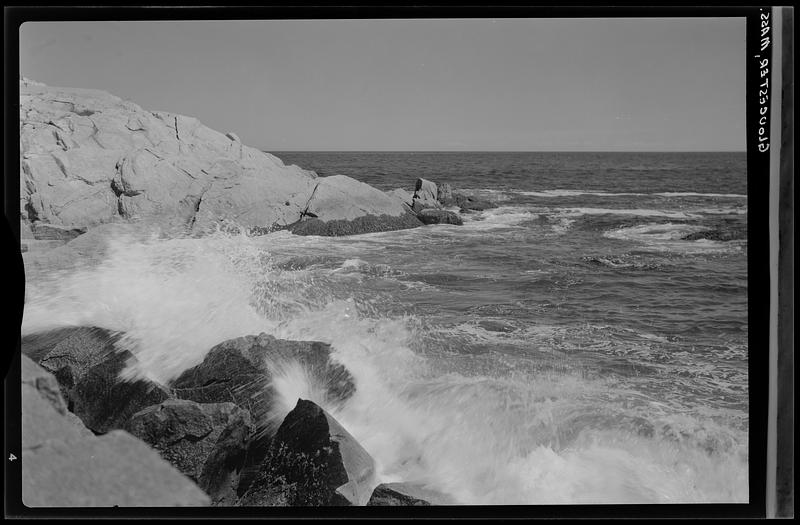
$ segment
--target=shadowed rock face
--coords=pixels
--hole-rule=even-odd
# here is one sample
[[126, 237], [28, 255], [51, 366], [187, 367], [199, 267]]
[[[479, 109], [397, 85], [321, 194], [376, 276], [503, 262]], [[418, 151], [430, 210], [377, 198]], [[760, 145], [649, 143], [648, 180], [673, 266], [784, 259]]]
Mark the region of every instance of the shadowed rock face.
[[229, 483], [242, 467], [249, 438], [254, 429], [249, 412], [241, 409], [232, 403], [200, 404], [192, 401], [171, 399], [160, 404], [149, 407], [133, 415], [126, 425], [127, 431], [152, 446], [167, 460], [185, 475], [200, 485], [212, 499], [213, 503], [219, 503], [230, 490]]
[[169, 397], [169, 391], [164, 387], [146, 379], [124, 380], [119, 377], [130, 361], [135, 359], [131, 353], [116, 347], [118, 336], [104, 329], [89, 327], [81, 327], [57, 330], [22, 338], [22, 352], [37, 361], [44, 369], [54, 374], [60, 386], [60, 390], [67, 403], [69, 410], [79, 417], [88, 428], [99, 434], [124, 427], [126, 421], [136, 412], [148, 406], [163, 401]]
[[193, 483], [142, 442], [123, 431], [114, 431], [97, 438], [76, 418], [67, 411], [54, 377], [23, 354], [22, 359], [22, 501], [28, 507], [197, 506], [210, 504], [208, 497]]
[[262, 494], [274, 499], [276, 487], [282, 492], [290, 504], [313, 505], [365, 505], [374, 484], [374, 461], [353, 437], [329, 414], [312, 402], [300, 399], [296, 406], [286, 417], [276, 433], [269, 454], [254, 482], [243, 499], [253, 504], [259, 500], [253, 494]]

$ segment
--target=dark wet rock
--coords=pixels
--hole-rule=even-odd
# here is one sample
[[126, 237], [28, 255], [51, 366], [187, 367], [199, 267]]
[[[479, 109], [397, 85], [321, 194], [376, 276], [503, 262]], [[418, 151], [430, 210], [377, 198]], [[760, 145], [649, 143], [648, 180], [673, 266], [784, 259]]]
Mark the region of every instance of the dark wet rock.
[[[126, 425], [126, 430], [153, 447], [164, 458], [203, 488], [214, 500], [220, 487], [215, 486], [215, 490], [210, 492], [204, 484], [221, 485], [213, 474], [221, 482], [229, 478], [232, 473], [241, 469], [247, 444], [247, 436], [251, 435], [254, 429], [249, 413], [232, 403], [201, 404], [187, 400], [171, 399], [147, 408], [133, 415]], [[244, 439], [230, 439], [232, 435], [240, 436]], [[225, 432], [225, 439], [220, 439]]]
[[438, 209], [423, 209], [418, 213], [418, 217], [425, 225], [436, 224], [445, 224], [462, 225], [463, 221], [457, 213], [450, 211]]
[[209, 504], [209, 499], [200, 489], [141, 441], [123, 431], [114, 431], [97, 438], [73, 415], [68, 412], [55, 378], [23, 354], [21, 375], [22, 385], [22, 501], [28, 507], [195, 506]]
[[93, 327], [81, 327], [60, 330], [36, 336], [23, 338], [22, 347], [25, 354], [31, 356], [39, 356], [39, 364], [46, 370], [52, 373], [58, 381], [62, 395], [66, 399], [69, 410], [79, 417], [87, 427], [96, 433], [104, 433], [110, 430], [123, 428], [130, 416], [148, 406], [159, 403], [171, 396], [165, 387], [147, 379], [124, 378], [120, 375], [135, 358], [130, 352], [116, 347], [119, 336], [107, 330]]
[[300, 399], [296, 406], [286, 417], [276, 433], [269, 451], [258, 475], [242, 499], [253, 504], [255, 494], [264, 494], [271, 499], [279, 492], [291, 505], [324, 506], [361, 505], [366, 504], [374, 484], [374, 461], [358, 442], [329, 414], [313, 402]]
[[414, 483], [399, 482], [397, 483], [386, 483], [377, 486], [374, 490], [367, 505], [370, 506], [419, 506], [442, 505], [450, 505], [455, 504], [455, 500], [449, 496], [438, 491], [426, 488], [420, 484]]
[[280, 422], [268, 420], [275, 402], [275, 393], [271, 384], [273, 374], [292, 364], [299, 364], [316, 384], [322, 386], [327, 402], [334, 404], [348, 399], [356, 389], [351, 375], [343, 366], [330, 360], [331, 348], [327, 343], [318, 342], [281, 340], [264, 333], [257, 336], [252, 335], [225, 341], [211, 349], [202, 363], [182, 373], [171, 385], [176, 397], [203, 403], [233, 402], [240, 407], [249, 410], [258, 427], [276, 429]]
[[71, 228], [57, 225], [35, 222], [29, 225], [35, 239], [40, 240], [54, 240], [69, 241], [83, 234], [88, 230], [84, 227], [78, 228]]
[[406, 213], [400, 216], [386, 215], [369, 215], [358, 217], [354, 219], [344, 219], [324, 221], [318, 218], [306, 219], [295, 223], [285, 228], [296, 235], [341, 236], [416, 228], [422, 225], [418, 218], [411, 213]]
[[206, 460], [198, 481], [200, 486], [211, 497], [213, 505], [228, 506], [234, 505], [238, 499], [237, 492], [248, 449], [254, 437], [254, 431], [255, 427], [248, 411], [240, 411], [224, 428], [217, 439], [211, 453]]

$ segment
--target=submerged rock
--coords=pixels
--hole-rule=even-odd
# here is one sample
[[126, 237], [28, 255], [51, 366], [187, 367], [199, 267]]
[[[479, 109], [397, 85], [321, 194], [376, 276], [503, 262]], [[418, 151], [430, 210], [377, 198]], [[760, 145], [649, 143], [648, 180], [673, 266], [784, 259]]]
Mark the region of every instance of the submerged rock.
[[[254, 429], [248, 412], [231, 403], [201, 404], [186, 400], [171, 399], [147, 408], [133, 415], [126, 425], [126, 430], [150, 445], [185, 475], [200, 485], [215, 501], [221, 499], [220, 493], [225, 481], [241, 469], [248, 440]], [[245, 438], [232, 440], [228, 437], [235, 434]]]
[[330, 415], [313, 402], [300, 399], [294, 409], [286, 417], [276, 433], [272, 445], [259, 474], [243, 499], [251, 504], [255, 503], [254, 494], [264, 494], [274, 499], [277, 492], [292, 505], [324, 506], [361, 505], [366, 503], [374, 483], [374, 461], [358, 442]]
[[62, 395], [66, 399], [69, 410], [79, 417], [87, 427], [96, 433], [104, 433], [114, 429], [122, 429], [131, 415], [146, 407], [160, 402], [171, 396], [166, 388], [147, 379], [127, 379], [120, 376], [130, 361], [135, 359], [130, 352], [116, 348], [118, 336], [104, 329], [89, 327], [81, 327], [59, 330], [52, 333], [22, 338], [22, 352], [32, 357], [37, 356], [40, 365], [54, 375], [58, 381]]
[[425, 225], [434, 224], [445, 224], [462, 225], [463, 221], [457, 213], [451, 211], [436, 209], [424, 209], [418, 213], [418, 217]]
[[209, 499], [200, 489], [141, 441], [123, 431], [113, 431], [101, 437], [95, 436], [67, 411], [54, 377], [23, 354], [22, 359], [22, 483], [21, 490], [23, 503], [30, 507], [195, 506], [208, 505]]

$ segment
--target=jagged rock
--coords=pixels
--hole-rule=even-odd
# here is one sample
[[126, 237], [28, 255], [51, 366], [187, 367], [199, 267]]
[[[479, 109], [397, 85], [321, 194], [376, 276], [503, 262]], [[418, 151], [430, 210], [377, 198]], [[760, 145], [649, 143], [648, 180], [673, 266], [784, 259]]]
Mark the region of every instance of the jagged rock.
[[438, 185], [436, 198], [439, 203], [444, 205], [447, 202], [452, 201], [453, 197], [451, 185], [447, 183], [442, 184]]
[[213, 505], [228, 506], [234, 505], [238, 499], [237, 492], [249, 445], [254, 437], [254, 431], [255, 427], [248, 411], [242, 410], [222, 431], [217, 439], [212, 452], [205, 462], [199, 478], [199, 485], [212, 499]]
[[232, 403], [201, 404], [186, 400], [171, 399], [138, 412], [127, 422], [125, 430], [152, 446], [165, 459], [198, 484], [216, 501], [222, 499], [220, 492], [226, 492], [225, 481], [241, 469], [248, 440], [254, 429], [249, 413]]
[[28, 507], [165, 506], [208, 505], [208, 497], [194, 484], [141, 442], [123, 431], [114, 431], [98, 438], [93, 435], [80, 421], [67, 411], [55, 378], [23, 354], [21, 358], [22, 402], [22, 501]]
[[355, 390], [353, 379], [347, 370], [330, 359], [331, 346], [321, 342], [289, 341], [277, 339], [264, 333], [257, 336], [247, 336], [226, 341], [212, 348], [200, 364], [184, 372], [170, 384], [176, 397], [203, 403], [232, 402], [250, 412], [256, 427], [256, 432], [248, 446], [244, 462], [236, 484], [236, 495], [241, 498], [252, 483], [260, 468], [271, 444], [271, 439], [289, 408], [281, 407], [272, 382], [273, 377], [294, 366], [299, 366], [315, 385], [326, 404], [335, 405], [349, 398]]
[[60, 330], [53, 333], [23, 338], [22, 345], [23, 353], [29, 356], [39, 356], [39, 364], [54, 375], [71, 412], [78, 416], [89, 429], [96, 433], [104, 433], [110, 430], [123, 428], [126, 422], [133, 414], [146, 407], [160, 402], [170, 397], [169, 390], [147, 379], [124, 379], [119, 376], [130, 360], [135, 359], [129, 351], [118, 349], [115, 344], [120, 336], [103, 329], [92, 327], [80, 327]]
[[437, 200], [437, 195], [438, 191], [437, 186], [434, 182], [426, 180], [427, 179], [417, 178], [415, 185], [415, 192], [413, 198], [420, 201], [421, 204], [425, 207], [430, 207], [439, 208], [439, 203]]
[[263, 491], [267, 487], [267, 494], [274, 495], [276, 486], [286, 496], [290, 505], [362, 505], [366, 503], [374, 483], [374, 461], [358, 442], [330, 415], [313, 402], [300, 399], [294, 409], [286, 417], [275, 435], [271, 449], [259, 475], [243, 499], [252, 501], [252, 494]]
[[257, 336], [251, 335], [226, 341], [212, 348], [200, 364], [184, 372], [170, 384], [176, 397], [203, 403], [233, 402], [240, 407], [249, 410], [258, 427], [275, 429], [281, 423], [270, 419], [276, 404], [275, 394], [272, 384], [273, 375], [292, 365], [300, 366], [312, 381], [318, 385], [327, 403], [339, 403], [349, 398], [355, 390], [353, 380], [349, 372], [341, 365], [330, 359], [331, 346], [323, 342], [287, 341], [263, 333]]
[[413, 213], [406, 213], [400, 216], [381, 215], [379, 216], [369, 215], [350, 220], [337, 220], [323, 221], [317, 218], [303, 220], [286, 228], [295, 235], [339, 236], [407, 229], [418, 227], [423, 224]]
[[445, 224], [462, 225], [463, 221], [457, 213], [445, 210], [428, 208], [420, 211], [417, 216], [423, 223], [428, 225], [433, 224]]

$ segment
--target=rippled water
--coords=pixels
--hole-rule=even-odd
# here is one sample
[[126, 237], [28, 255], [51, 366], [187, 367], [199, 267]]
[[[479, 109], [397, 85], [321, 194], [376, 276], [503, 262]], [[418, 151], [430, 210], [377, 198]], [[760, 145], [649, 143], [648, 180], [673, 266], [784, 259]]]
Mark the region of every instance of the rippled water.
[[[228, 338], [264, 331], [285, 338], [332, 342], [336, 357], [352, 371], [359, 391], [345, 406], [327, 407], [376, 459], [381, 481], [418, 481], [474, 504], [553, 503], [747, 502], [747, 370], [746, 179], [744, 154], [278, 153], [282, 159], [325, 175], [342, 173], [385, 189], [410, 188], [418, 175], [497, 200], [501, 207], [464, 215], [464, 226], [438, 225], [403, 231], [337, 238], [299, 237], [283, 232], [253, 238], [221, 234], [201, 239], [114, 239], [106, 262], [53, 280], [40, 278], [28, 284], [24, 331], [68, 324], [93, 324], [125, 332], [147, 375], [165, 381], [200, 361], [211, 346]], [[298, 396], [323, 401], [302, 370], [288, 368], [276, 381], [289, 409]], [[685, 237], [714, 231], [730, 234], [689, 240]]]

